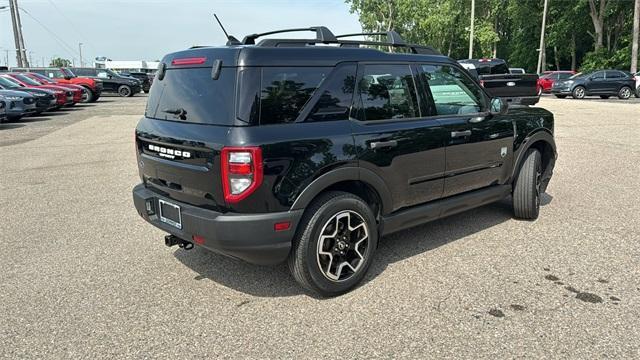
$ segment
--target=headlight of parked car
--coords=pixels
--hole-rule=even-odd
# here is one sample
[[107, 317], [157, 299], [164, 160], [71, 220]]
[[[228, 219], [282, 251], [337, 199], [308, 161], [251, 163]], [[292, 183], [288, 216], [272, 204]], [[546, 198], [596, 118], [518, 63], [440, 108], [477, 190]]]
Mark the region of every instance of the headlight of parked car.
[[22, 98], [18, 96], [6, 96], [5, 99], [14, 101], [21, 100]]

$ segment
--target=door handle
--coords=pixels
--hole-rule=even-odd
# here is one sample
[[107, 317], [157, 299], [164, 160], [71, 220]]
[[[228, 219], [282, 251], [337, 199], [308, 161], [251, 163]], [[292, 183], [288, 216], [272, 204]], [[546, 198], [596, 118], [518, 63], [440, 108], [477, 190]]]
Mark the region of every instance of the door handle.
[[388, 141], [371, 142], [370, 144], [370, 148], [376, 150], [374, 149], [389, 148], [396, 147], [397, 145], [397, 141], [395, 140], [390, 140]]
[[463, 131], [452, 131], [451, 133], [451, 137], [454, 138], [470, 136], [472, 132], [471, 130], [467, 130]]

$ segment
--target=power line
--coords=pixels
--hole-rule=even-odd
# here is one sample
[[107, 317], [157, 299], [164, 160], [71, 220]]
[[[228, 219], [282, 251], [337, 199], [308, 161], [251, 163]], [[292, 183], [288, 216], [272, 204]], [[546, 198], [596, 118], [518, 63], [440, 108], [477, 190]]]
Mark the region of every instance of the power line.
[[60, 37], [40, 21], [32, 15], [32, 14], [22, 7], [20, 7], [20, 11], [21, 10], [32, 19], [37, 23], [51, 35], [56, 41], [60, 45], [71, 55], [73, 60], [77, 58], [74, 56], [79, 54]]
[[83, 44], [88, 45], [95, 51], [96, 50], [93, 46], [91, 42], [84, 36], [83, 31], [78, 30], [78, 29], [75, 24], [53, 1], [54, 0], [48, 0], [48, 1], [55, 9], [69, 24], [75, 32], [78, 37], [83, 41]]

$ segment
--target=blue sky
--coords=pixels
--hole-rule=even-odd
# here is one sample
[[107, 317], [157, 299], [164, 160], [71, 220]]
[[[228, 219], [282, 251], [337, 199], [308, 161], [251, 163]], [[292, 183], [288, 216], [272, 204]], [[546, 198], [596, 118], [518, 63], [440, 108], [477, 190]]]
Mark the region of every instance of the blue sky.
[[[17, 0], [23, 9], [21, 16], [26, 47], [31, 53], [31, 57], [38, 67], [43, 60], [48, 63], [51, 57], [58, 56], [78, 60], [78, 43], [82, 41], [84, 62], [97, 56], [105, 56], [115, 60], [152, 60], [160, 58], [166, 53], [196, 45], [220, 45], [226, 41], [212, 15], [216, 11], [229, 32], [239, 38], [247, 34], [285, 28], [325, 25], [337, 34], [361, 31], [356, 14], [349, 13], [347, 4], [340, 0], [309, 0], [303, 1], [281, 0], [239, 0], [235, 1], [191, 0]], [[0, 64], [5, 64], [5, 49], [15, 49], [13, 38], [10, 15], [7, 10], [0, 10]], [[10, 51], [9, 56], [10, 65], [15, 65], [15, 51]], [[0, 0], [0, 7], [8, 4], [8, 0]]]

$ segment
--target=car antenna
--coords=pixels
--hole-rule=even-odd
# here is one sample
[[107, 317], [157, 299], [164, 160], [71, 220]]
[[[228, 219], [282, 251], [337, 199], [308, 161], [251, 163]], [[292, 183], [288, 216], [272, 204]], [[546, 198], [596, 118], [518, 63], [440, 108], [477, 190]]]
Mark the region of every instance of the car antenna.
[[228, 34], [223, 25], [215, 13], [214, 12], [214, 16], [219, 25], [224, 33], [226, 38], [228, 40], [226, 44], [227, 46], [234, 45], [239, 45], [241, 44], [239, 40], [233, 36]]

